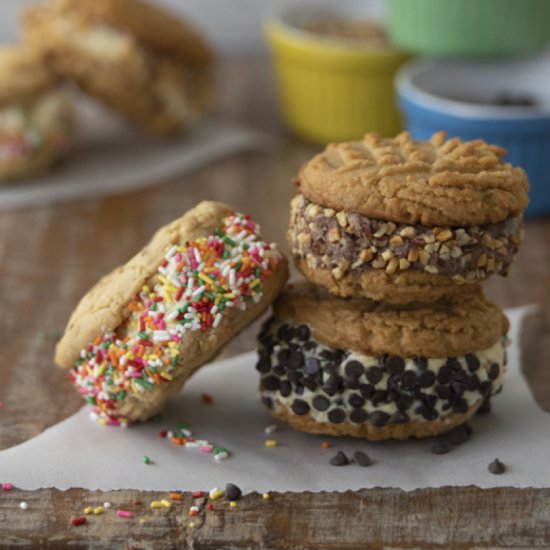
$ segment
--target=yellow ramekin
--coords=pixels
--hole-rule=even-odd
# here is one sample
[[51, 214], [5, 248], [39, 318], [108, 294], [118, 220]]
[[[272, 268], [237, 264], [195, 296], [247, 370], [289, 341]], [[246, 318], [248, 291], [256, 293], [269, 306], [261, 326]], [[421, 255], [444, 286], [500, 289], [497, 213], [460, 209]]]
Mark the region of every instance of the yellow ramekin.
[[350, 3], [333, 1], [329, 13], [325, 4], [292, 5], [266, 20], [265, 31], [273, 56], [283, 116], [289, 128], [302, 138], [317, 142], [340, 141], [360, 138], [367, 132], [373, 131], [385, 136], [393, 136], [401, 130], [401, 119], [396, 105], [393, 81], [394, 75], [400, 65], [409, 59], [410, 55], [393, 48], [376, 48], [354, 41], [345, 41], [315, 34], [301, 29], [299, 24], [324, 15], [338, 17], [340, 7]]

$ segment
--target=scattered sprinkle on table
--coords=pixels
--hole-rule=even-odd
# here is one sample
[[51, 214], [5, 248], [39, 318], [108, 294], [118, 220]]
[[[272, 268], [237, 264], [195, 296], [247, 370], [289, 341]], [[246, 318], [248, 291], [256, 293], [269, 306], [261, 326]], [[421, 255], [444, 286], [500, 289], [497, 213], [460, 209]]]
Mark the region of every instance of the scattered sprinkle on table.
[[365, 453], [361, 451], [356, 451], [354, 454], [354, 462], [358, 465], [362, 467], [366, 467], [371, 466], [372, 462], [368, 454]]
[[175, 492], [171, 492], [169, 496], [171, 497], [169, 498], [175, 501], [182, 501], [183, 499], [183, 495], [180, 493]]
[[191, 506], [188, 511], [188, 515], [192, 517], [197, 515], [199, 511], [199, 507], [194, 505], [195, 506]]
[[83, 513], [87, 515], [92, 514], [93, 512], [93, 508], [91, 507], [86, 507], [85, 509], [84, 507]]
[[195, 522], [191, 521], [193, 522], [189, 522], [188, 526], [191, 528], [194, 528], [195, 526]]
[[212, 404], [214, 401], [213, 397], [210, 394], [206, 393], [202, 393], [201, 395], [201, 399], [203, 403], [208, 404]]
[[214, 501], [219, 499], [220, 498], [224, 495], [224, 491], [221, 490], [216, 487], [209, 492], [209, 499]]
[[278, 430], [278, 426], [274, 424], [272, 424], [267, 426], [266, 426], [264, 430], [265, 434], [269, 435], [270, 434]]
[[269, 448], [272, 448], [277, 446], [278, 444], [277, 440], [273, 439], [270, 439], [265, 441], [265, 446]]
[[209, 502], [206, 506], [207, 510], [211, 511], [214, 510], [214, 505], [210, 503]]
[[270, 498], [270, 494], [266, 492], [262, 494], [262, 496], [263, 500], [269, 500]]
[[9, 483], [4, 483], [2, 486], [3, 490], [8, 491], [10, 491], [14, 489], [14, 488], [13, 484]]
[[133, 516], [132, 512], [124, 510], [117, 510], [116, 513], [117, 516], [125, 519], [129, 519]]
[[488, 471], [493, 474], [495, 475], [499, 475], [503, 473], [506, 469], [506, 468], [505, 464], [501, 462], [498, 458], [495, 458], [488, 466]]
[[452, 447], [450, 443], [447, 441], [443, 439], [437, 439], [432, 445], [430, 449], [433, 454], [440, 455], [445, 454], [451, 451]]
[[204, 497], [205, 493], [202, 491], [196, 491], [192, 492], [192, 497], [195, 498], [200, 498]]
[[104, 507], [100, 506], [94, 508], [93, 513], [96, 515], [100, 515], [104, 513]]
[[225, 494], [228, 500], [231, 501], [236, 501], [241, 498], [242, 494], [242, 490], [237, 486], [236, 485], [231, 483], [227, 483], [225, 489]]
[[109, 509], [111, 507], [111, 503], [109, 502], [105, 502], [103, 505], [103, 506], [105, 509]]
[[349, 460], [345, 454], [341, 451], [338, 451], [336, 455], [333, 456], [330, 460], [330, 464], [334, 466], [344, 466], [349, 464]]
[[80, 516], [78, 517], [73, 518], [70, 520], [70, 524], [73, 526], [77, 526], [81, 525], [86, 524], [86, 520], [87, 521], [85, 516]]
[[162, 506], [161, 502], [159, 501], [152, 501], [150, 505], [150, 506], [152, 509], [161, 508]]
[[147, 465], [150, 465], [152, 462], [149, 456], [144, 455], [142, 459], [143, 463]]
[[235, 501], [230, 501], [230, 503], [229, 503], [231, 508], [236, 508], [237, 506], [237, 502]]
[[28, 503], [24, 501], [22, 501], [19, 506], [22, 510], [27, 510], [28, 508]]
[[331, 447], [331, 444], [327, 441], [326, 440], [321, 443], [321, 447], [324, 449], [327, 449]]
[[141, 500], [139, 499], [134, 499], [133, 502], [134, 505], [141, 505]]

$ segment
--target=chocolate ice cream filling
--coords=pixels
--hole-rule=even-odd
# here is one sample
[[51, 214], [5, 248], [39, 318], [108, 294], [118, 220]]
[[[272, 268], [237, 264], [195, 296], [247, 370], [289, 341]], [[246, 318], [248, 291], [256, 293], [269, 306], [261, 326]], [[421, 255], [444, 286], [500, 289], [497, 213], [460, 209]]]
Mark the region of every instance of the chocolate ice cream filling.
[[259, 336], [259, 358], [256, 369], [261, 373], [261, 392], [264, 403], [271, 409], [290, 412], [296, 415], [308, 415], [317, 421], [335, 424], [346, 422], [358, 424], [367, 422], [377, 426], [414, 421], [424, 422], [442, 420], [451, 413], [466, 413], [470, 408], [478, 406], [501, 389], [501, 382], [506, 363], [505, 338], [501, 339], [489, 348], [462, 356], [445, 358], [403, 357], [392, 355], [370, 356], [348, 350], [331, 348], [323, 345], [313, 338], [311, 329], [307, 324], [291, 325], [273, 318], [266, 322]]
[[412, 269], [451, 277], [458, 281], [470, 281], [483, 280], [494, 272], [505, 276], [523, 237], [523, 224], [521, 216], [510, 218], [498, 223], [475, 226], [453, 227], [430, 227], [418, 224], [411, 225], [369, 218], [360, 214], [324, 208], [307, 200], [302, 194], [293, 199], [290, 238], [293, 254], [306, 259], [310, 266], [328, 268], [336, 279], [340, 279], [348, 273], [359, 273], [371, 269], [382, 269], [391, 274]]

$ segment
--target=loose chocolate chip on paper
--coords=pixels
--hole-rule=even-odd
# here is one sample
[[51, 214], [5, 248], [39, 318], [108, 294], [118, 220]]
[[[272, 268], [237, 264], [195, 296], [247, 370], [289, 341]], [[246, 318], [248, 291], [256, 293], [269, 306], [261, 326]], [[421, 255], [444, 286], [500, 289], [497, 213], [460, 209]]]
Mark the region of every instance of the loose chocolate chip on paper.
[[370, 459], [369, 455], [361, 451], [356, 451], [354, 454], [353, 459], [355, 463], [362, 467], [367, 467], [371, 465], [372, 463], [371, 459]]
[[225, 494], [228, 500], [231, 501], [237, 501], [242, 495], [242, 493], [241, 489], [237, 486], [231, 483], [227, 483], [225, 489]]
[[442, 455], [440, 454], [445, 454], [451, 451], [452, 447], [451, 448], [451, 444], [443, 439], [437, 439], [433, 444], [430, 449], [433, 454]]
[[334, 466], [344, 466], [349, 464], [349, 460], [345, 454], [341, 451], [340, 450], [337, 454], [330, 459], [330, 464]]
[[488, 466], [488, 471], [494, 475], [498, 475], [502, 474], [506, 470], [506, 466], [497, 458], [495, 458], [495, 460], [491, 462]]

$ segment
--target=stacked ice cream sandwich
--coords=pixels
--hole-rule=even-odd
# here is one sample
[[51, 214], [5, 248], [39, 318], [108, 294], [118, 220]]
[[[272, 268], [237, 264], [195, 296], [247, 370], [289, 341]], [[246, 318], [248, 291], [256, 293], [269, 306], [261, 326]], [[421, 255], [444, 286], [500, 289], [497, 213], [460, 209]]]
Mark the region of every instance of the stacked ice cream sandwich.
[[274, 304], [273, 316], [261, 331], [258, 366], [262, 398], [273, 414], [301, 431], [377, 439], [419, 437], [442, 433], [468, 420], [493, 395], [500, 391], [506, 362], [505, 346], [508, 322], [499, 308], [483, 296], [479, 283], [493, 274], [506, 275], [523, 236], [522, 213], [528, 202], [528, 181], [524, 171], [503, 162], [504, 149], [479, 141], [463, 142], [436, 133], [429, 142], [413, 141], [407, 132], [390, 140], [369, 133], [360, 141], [330, 145], [304, 166], [295, 182], [300, 192], [292, 201], [288, 238], [296, 266], [309, 280], [286, 290]]

